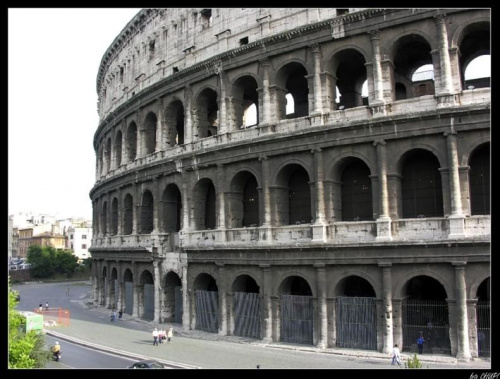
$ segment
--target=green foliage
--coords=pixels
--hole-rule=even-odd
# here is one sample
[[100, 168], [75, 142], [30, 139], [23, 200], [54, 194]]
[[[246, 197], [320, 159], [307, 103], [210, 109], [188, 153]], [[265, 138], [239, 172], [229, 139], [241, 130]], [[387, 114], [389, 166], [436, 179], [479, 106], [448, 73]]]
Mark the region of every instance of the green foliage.
[[54, 247], [46, 246], [33, 245], [29, 247], [27, 257], [29, 262], [32, 264], [31, 269], [31, 274], [33, 278], [47, 278], [59, 274], [65, 275], [67, 277], [71, 277], [78, 267], [78, 260], [71, 250], [56, 250]]
[[8, 340], [8, 349], [9, 355], [8, 368], [44, 368], [50, 357], [50, 352], [44, 348], [45, 344], [45, 336], [34, 331], [27, 333], [22, 332], [21, 324], [23, 323], [23, 319], [20, 313], [15, 309], [18, 303], [16, 299], [16, 292], [10, 290], [10, 278], [9, 280], [8, 303], [9, 307], [8, 312], [9, 321]]
[[417, 369], [422, 368], [422, 365], [417, 356], [415, 353], [413, 357], [408, 359], [406, 363], [405, 361], [405, 368], [413, 369]]

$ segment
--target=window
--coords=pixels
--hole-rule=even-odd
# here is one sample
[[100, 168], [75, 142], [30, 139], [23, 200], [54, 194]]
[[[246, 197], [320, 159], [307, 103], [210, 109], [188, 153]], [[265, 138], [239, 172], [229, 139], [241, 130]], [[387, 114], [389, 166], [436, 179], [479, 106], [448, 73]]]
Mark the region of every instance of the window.
[[82, 239], [87, 239], [87, 235], [83, 234], [82, 237]]
[[210, 9], [205, 9], [201, 11], [201, 17], [202, 21], [203, 29], [211, 27], [212, 23], [212, 10]]
[[81, 247], [83, 249], [87, 249], [87, 245], [86, 244], [82, 244]]
[[72, 233], [70, 236], [70, 239], [73, 239], [74, 237]]

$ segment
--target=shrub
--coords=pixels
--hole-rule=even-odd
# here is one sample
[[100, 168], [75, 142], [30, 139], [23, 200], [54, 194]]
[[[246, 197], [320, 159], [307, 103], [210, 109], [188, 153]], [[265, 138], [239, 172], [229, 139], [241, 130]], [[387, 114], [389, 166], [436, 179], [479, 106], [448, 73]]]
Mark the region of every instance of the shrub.
[[422, 365], [417, 356], [417, 354], [414, 354], [413, 357], [408, 359], [406, 363], [405, 361], [405, 368], [415, 369], [422, 368]]

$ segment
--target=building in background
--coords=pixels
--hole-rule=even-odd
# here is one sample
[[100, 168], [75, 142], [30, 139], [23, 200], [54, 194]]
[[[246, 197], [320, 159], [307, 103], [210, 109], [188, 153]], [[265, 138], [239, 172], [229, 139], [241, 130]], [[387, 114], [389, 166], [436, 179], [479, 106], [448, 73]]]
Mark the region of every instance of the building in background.
[[92, 228], [88, 227], [70, 226], [67, 230], [67, 236], [69, 244], [69, 249], [71, 249], [80, 261], [90, 258], [89, 248], [91, 247], [92, 235]]
[[99, 123], [93, 141], [96, 157], [96, 180], [91, 192], [94, 232], [92, 241], [93, 297], [98, 304], [155, 322], [179, 322], [184, 328], [269, 341], [306, 344], [320, 348], [350, 348], [390, 352], [397, 342], [404, 352], [417, 352], [416, 340], [421, 333], [425, 336], [424, 354], [450, 354], [462, 360], [489, 355], [491, 227], [490, 205], [491, 93], [489, 76], [471, 81], [467, 71], [478, 58], [490, 59], [490, 9], [216, 8], [143, 9], [124, 28], [104, 54], [97, 75]]

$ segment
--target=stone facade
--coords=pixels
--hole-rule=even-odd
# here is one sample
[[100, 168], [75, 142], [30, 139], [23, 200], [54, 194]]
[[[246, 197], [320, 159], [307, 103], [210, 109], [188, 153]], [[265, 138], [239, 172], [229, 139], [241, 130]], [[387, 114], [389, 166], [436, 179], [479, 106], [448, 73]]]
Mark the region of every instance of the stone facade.
[[[464, 75], [466, 66], [480, 54], [489, 54], [490, 13], [489, 9], [259, 9], [255, 8], [187, 9], [144, 9], [128, 23], [104, 55], [97, 77], [99, 124], [93, 141], [96, 154], [96, 182], [90, 193], [93, 206], [93, 296], [99, 304], [160, 322], [181, 322], [186, 329], [203, 328], [200, 291], [216, 293], [215, 332], [225, 335], [239, 333], [238, 293], [259, 294], [259, 339], [294, 342], [294, 332], [286, 329], [284, 300], [287, 295], [311, 298], [310, 336], [306, 343], [321, 347], [345, 347], [340, 312], [345, 297], [373, 297], [374, 323], [373, 349], [389, 353], [396, 342], [407, 349], [414, 343], [409, 324], [408, 301], [440, 300], [447, 305], [442, 325], [447, 352], [465, 360], [478, 356], [476, 301], [489, 299], [490, 253], [489, 162], [490, 140], [490, 80], [476, 81], [470, 90]], [[426, 63], [432, 66], [434, 79], [423, 82], [412, 81], [413, 72]], [[256, 109], [255, 122], [249, 124], [252, 106]], [[361, 89], [366, 81], [367, 95]]]

